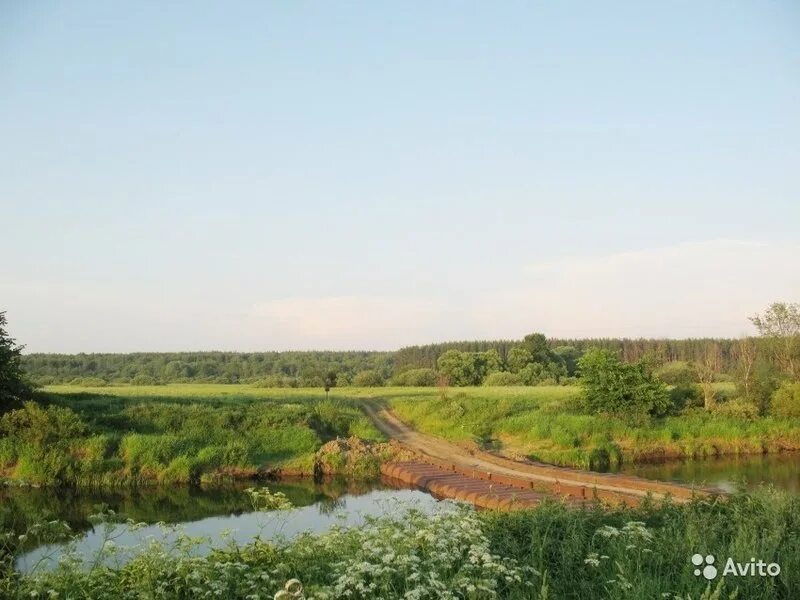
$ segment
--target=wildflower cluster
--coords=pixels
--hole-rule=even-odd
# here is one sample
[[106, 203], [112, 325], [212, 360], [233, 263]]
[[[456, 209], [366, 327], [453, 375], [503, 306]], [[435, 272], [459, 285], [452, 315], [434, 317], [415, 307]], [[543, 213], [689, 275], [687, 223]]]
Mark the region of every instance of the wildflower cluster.
[[197, 551], [202, 541], [165, 526], [163, 539], [150, 538], [135, 549], [116, 546], [114, 529], [109, 523], [107, 538], [97, 556], [86, 558], [65, 551], [57, 568], [20, 577], [13, 598], [54, 598], [61, 597], [102, 599], [151, 598], [240, 598], [248, 600], [299, 598], [310, 600], [401, 598], [412, 600], [437, 599], [483, 599], [503, 597], [524, 597], [538, 574], [531, 568], [517, 565], [516, 561], [493, 554], [474, 509], [445, 502], [433, 515], [406, 506], [391, 514], [369, 519], [363, 527], [337, 527], [322, 535], [303, 534], [291, 541], [269, 542], [258, 539], [245, 546], [228, 545], [201, 557]]
[[635, 579], [643, 570], [648, 555], [652, 554], [651, 545], [654, 539], [651, 531], [647, 529], [644, 522], [638, 521], [628, 521], [620, 528], [609, 525], [603, 525], [595, 532], [595, 540], [602, 548], [604, 552], [592, 552], [584, 559], [584, 563], [594, 569], [598, 570], [604, 578], [604, 586], [612, 597], [616, 595], [611, 590], [616, 590], [618, 595], [624, 595], [633, 589]]
[[[519, 567], [513, 559], [504, 559], [490, 552], [489, 543], [482, 530], [480, 522], [474, 510], [464, 507], [441, 511], [431, 516], [415, 510], [409, 511], [394, 519], [386, 518], [374, 520], [358, 532], [359, 546], [354, 553], [334, 565], [340, 574], [333, 585], [334, 598], [376, 598], [402, 597], [410, 600], [464, 598], [495, 598], [512, 589], [521, 589], [531, 585], [531, 580], [536, 574], [528, 567]], [[335, 537], [330, 537], [327, 541], [335, 543]]]

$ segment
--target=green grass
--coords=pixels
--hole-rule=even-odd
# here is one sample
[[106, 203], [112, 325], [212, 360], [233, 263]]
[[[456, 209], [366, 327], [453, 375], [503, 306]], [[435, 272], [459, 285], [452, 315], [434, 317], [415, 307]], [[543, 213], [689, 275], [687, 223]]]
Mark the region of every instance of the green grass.
[[[180, 483], [258, 477], [278, 468], [284, 474], [313, 474], [315, 453], [325, 441], [338, 437], [356, 436], [375, 441], [384, 439], [353, 401], [336, 394], [327, 399], [323, 390], [285, 390], [265, 389], [242, 385], [176, 385], [91, 388], [56, 386], [44, 389], [39, 398], [44, 405], [69, 409], [77, 415], [79, 423], [66, 435], [53, 413], [45, 413], [36, 425], [20, 426], [0, 443], [0, 473], [12, 479], [40, 484], [115, 485], [137, 483]], [[49, 443], [43, 441], [48, 428], [52, 430]]]
[[[188, 537], [173, 545], [152, 539], [131, 550], [132, 560], [118, 567], [113, 557], [129, 551], [104, 544], [100, 555], [69, 559], [58, 569], [22, 575], [12, 570], [14, 551], [3, 556], [2, 540], [16, 541], [0, 528], [0, 596], [15, 599], [42, 597], [86, 599], [149, 598], [175, 599], [211, 597], [236, 599], [277, 598], [289, 579], [299, 579], [308, 598], [368, 600], [401, 598], [487, 600], [494, 597], [515, 600], [651, 599], [790, 600], [800, 595], [800, 497], [763, 489], [751, 495], [738, 494], [726, 499], [697, 499], [685, 505], [643, 503], [639, 508], [573, 509], [552, 501], [531, 510], [508, 513], [442, 505], [432, 515], [400, 507], [359, 527], [334, 529], [320, 535], [302, 535], [289, 542], [258, 540], [244, 546], [227, 545], [205, 557], [194, 554], [195, 544]], [[721, 573], [728, 559], [747, 565], [752, 559], [780, 565], [779, 576], [720, 576], [710, 583], [695, 574], [690, 558], [694, 553], [712, 554]], [[41, 540], [47, 529], [30, 533]]]
[[[492, 442], [506, 452], [556, 464], [582, 467], [599, 466], [609, 462], [668, 458], [757, 453], [800, 449], [800, 419], [777, 419], [770, 417], [747, 419], [692, 408], [679, 415], [639, 422], [630, 422], [622, 418], [582, 413], [577, 400], [581, 391], [575, 385], [508, 388], [450, 388], [446, 401], [440, 398], [437, 389], [388, 389], [375, 392], [385, 399], [399, 417], [419, 430], [456, 441], [473, 440], [479, 443]], [[721, 389], [730, 384], [719, 384]]]
[[[280, 389], [220, 384], [172, 384], [168, 385], [89, 388], [50, 385], [40, 395], [45, 402], [75, 411], [84, 427], [81, 433], [60, 434], [57, 424], [36, 425], [37, 434], [0, 436], [0, 476], [43, 484], [106, 485], [189, 482], [258, 477], [279, 468], [284, 474], [313, 474], [316, 451], [329, 439], [352, 436], [374, 441], [384, 439], [357, 406], [362, 399], [383, 399], [405, 421], [418, 429], [457, 442], [471, 441], [516, 456], [524, 456], [550, 463], [596, 469], [621, 462], [662, 458], [757, 453], [800, 449], [800, 419], [750, 418], [692, 409], [676, 416], [642, 422], [580, 412], [579, 388], [572, 386], [451, 388], [443, 401], [437, 388], [335, 388], [327, 399], [322, 389]], [[376, 470], [374, 463], [362, 470], [348, 466], [361, 477]], [[722, 384], [719, 391], [731, 393], [730, 384]], [[42, 429], [53, 428], [49, 440]]]

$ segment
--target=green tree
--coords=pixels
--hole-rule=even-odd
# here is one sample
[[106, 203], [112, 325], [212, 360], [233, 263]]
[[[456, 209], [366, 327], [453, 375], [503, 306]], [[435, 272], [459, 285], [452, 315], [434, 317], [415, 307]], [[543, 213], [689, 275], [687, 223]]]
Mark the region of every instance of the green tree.
[[417, 369], [411, 369], [398, 374], [393, 379], [392, 385], [417, 387], [430, 386], [436, 385], [437, 377], [436, 373], [433, 369], [427, 368], [421, 368]]
[[11, 338], [6, 329], [7, 320], [4, 312], [0, 312], [0, 413], [4, 412], [17, 405], [30, 391], [25, 379], [21, 366], [21, 354], [23, 347], [16, 345], [15, 340]]
[[647, 414], [651, 416], [663, 416], [670, 410], [671, 404], [668, 388], [653, 376], [646, 362], [642, 361], [631, 363], [622, 362], [614, 353], [608, 350], [593, 348], [586, 352], [579, 361], [580, 381], [582, 385], [585, 405], [591, 412], [624, 415]]
[[506, 363], [508, 370], [512, 373], [518, 373], [524, 369], [525, 367], [533, 362], [533, 356], [528, 349], [518, 346], [519, 347], [514, 347], [509, 350]]
[[324, 387], [329, 388], [334, 388], [337, 384], [337, 371], [329, 370], [325, 375], [323, 379]]
[[474, 353], [472, 358], [475, 366], [476, 378], [475, 385], [480, 385], [487, 375], [501, 370], [502, 359], [496, 349], [491, 349], [487, 351]]
[[773, 304], [761, 315], [754, 315], [750, 320], [756, 327], [763, 338], [767, 341], [770, 352], [782, 371], [795, 381], [800, 380], [800, 304], [778, 302]]
[[457, 386], [464, 386], [475, 385], [478, 376], [474, 359], [471, 353], [458, 350], [448, 350], [439, 357], [437, 361], [437, 366], [439, 371], [448, 381], [450, 385]]
[[466, 352], [458, 350], [449, 350], [442, 354], [437, 361], [438, 371], [446, 377], [451, 385], [458, 386], [479, 386], [488, 374], [501, 370], [501, 358], [497, 350], [491, 349], [484, 352]]
[[548, 345], [547, 340], [545, 335], [540, 333], [532, 333], [524, 337], [521, 347], [527, 350], [531, 355], [534, 362], [545, 364], [552, 360], [553, 354]]
[[559, 346], [553, 349], [553, 353], [563, 361], [567, 375], [571, 377], [575, 375], [578, 367], [577, 364], [581, 354], [580, 350], [579, 350], [573, 346]]

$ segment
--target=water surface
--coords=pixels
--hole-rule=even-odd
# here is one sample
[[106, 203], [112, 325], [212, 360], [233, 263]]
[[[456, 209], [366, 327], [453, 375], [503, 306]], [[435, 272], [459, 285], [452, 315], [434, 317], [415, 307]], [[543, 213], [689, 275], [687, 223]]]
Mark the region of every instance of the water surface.
[[800, 453], [782, 453], [777, 454], [733, 456], [693, 460], [623, 465], [618, 471], [628, 474], [652, 479], [718, 487], [729, 493], [742, 487], [752, 489], [762, 484], [769, 484], [795, 494], [800, 494]]
[[[258, 537], [262, 539], [289, 539], [301, 532], [323, 532], [335, 525], [357, 526], [370, 517], [400, 512], [410, 505], [426, 511], [434, 510], [437, 502], [432, 496], [418, 490], [389, 488], [378, 482], [354, 484], [330, 483], [319, 485], [306, 481], [292, 483], [270, 484], [268, 489], [285, 493], [297, 508], [285, 511], [260, 512], [254, 510], [243, 486], [204, 489], [187, 487], [174, 487], [105, 492], [56, 491], [47, 489], [16, 488], [0, 489], [0, 503], [6, 524], [56, 519], [67, 521], [78, 536], [73, 543], [78, 554], [90, 560], [100, 551], [110, 535], [119, 551], [113, 562], [124, 562], [133, 552], [126, 552], [124, 548], [134, 548], [154, 539], [169, 545], [178, 538], [178, 530], [162, 524], [179, 525], [179, 531], [189, 536], [204, 539], [194, 552], [201, 554], [230, 543], [245, 544]], [[68, 547], [66, 541], [31, 547], [17, 559], [16, 566], [21, 572], [53, 567]], [[89, 516], [111, 508], [117, 515], [150, 525], [138, 528], [117, 524], [110, 534], [105, 525], [93, 526]]]

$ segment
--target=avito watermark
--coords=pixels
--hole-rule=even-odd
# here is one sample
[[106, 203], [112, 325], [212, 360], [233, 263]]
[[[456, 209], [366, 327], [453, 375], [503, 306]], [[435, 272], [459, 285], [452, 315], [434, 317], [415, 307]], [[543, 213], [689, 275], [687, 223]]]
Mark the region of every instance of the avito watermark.
[[[764, 577], [769, 576], [774, 577], [779, 575], [781, 571], [779, 563], [768, 563], [760, 559], [751, 558], [749, 562], [740, 563], [735, 561], [729, 557], [725, 562], [722, 571], [722, 576], [759, 576]], [[716, 558], [712, 555], [702, 555], [698, 553], [691, 556], [691, 563], [695, 566], [694, 575], [698, 576], [702, 575], [706, 580], [713, 580], [718, 576], [719, 570], [716, 565]]]

